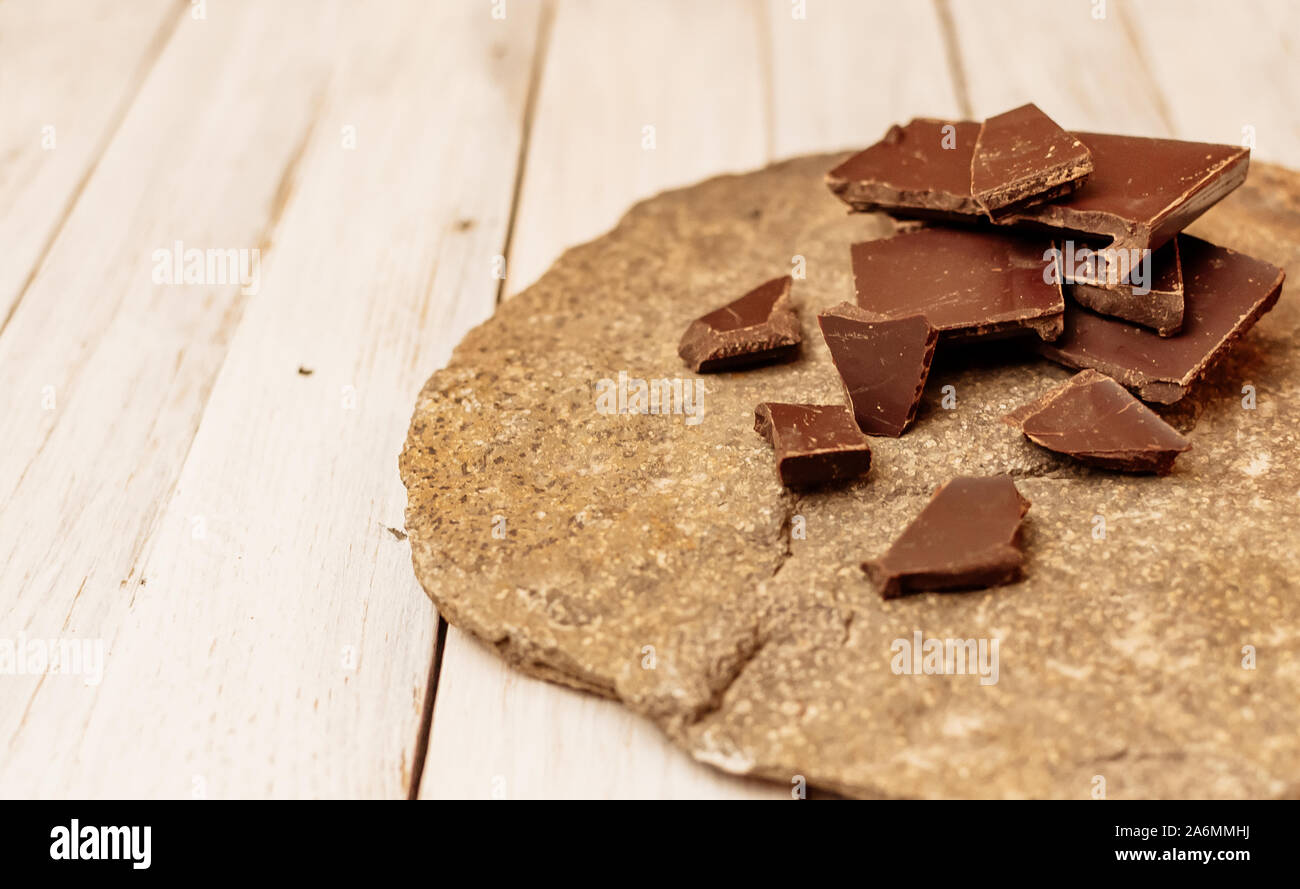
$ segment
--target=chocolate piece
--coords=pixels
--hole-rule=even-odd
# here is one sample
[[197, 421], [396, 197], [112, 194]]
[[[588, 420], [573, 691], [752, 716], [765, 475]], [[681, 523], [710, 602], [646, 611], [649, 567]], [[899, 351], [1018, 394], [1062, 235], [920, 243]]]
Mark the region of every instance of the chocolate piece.
[[1197, 378], [1277, 302], [1285, 276], [1284, 270], [1263, 261], [1183, 234], [1178, 241], [1184, 284], [1184, 324], [1178, 336], [1162, 337], [1153, 331], [1069, 305], [1065, 314], [1065, 331], [1056, 342], [1035, 344], [1040, 354], [1070, 368], [1094, 368], [1112, 377], [1148, 402], [1173, 403], [1182, 398]]
[[[1127, 280], [1112, 283], [1105, 281], [1090, 283], [1087, 276], [1080, 277], [1067, 286], [1067, 292], [1080, 304], [1100, 314], [1113, 316], [1153, 329], [1162, 336], [1173, 336], [1182, 329], [1184, 308], [1184, 285], [1178, 247], [1181, 236], [1173, 239], [1159, 249], [1148, 253], [1150, 268], [1146, 293], [1134, 292], [1134, 285]], [[1065, 265], [1065, 281], [1070, 282], [1069, 261]]]
[[859, 428], [866, 434], [900, 436], [913, 419], [930, 369], [938, 334], [922, 314], [883, 320], [847, 301], [818, 316], [818, 321]]
[[702, 373], [715, 372], [789, 360], [796, 356], [801, 339], [799, 323], [790, 301], [792, 277], [784, 276], [764, 283], [738, 299], [692, 322], [679, 343], [678, 354], [692, 370]]
[[755, 411], [755, 431], [772, 443], [775, 453], [778, 477], [786, 487], [804, 487], [851, 479], [867, 473], [871, 463], [871, 452], [868, 438], [857, 428], [850, 410], [842, 405], [761, 403]]
[[882, 557], [862, 564], [885, 600], [920, 591], [943, 591], [987, 587], [1019, 580], [1023, 558], [1019, 545], [1021, 520], [1030, 507], [1009, 476], [955, 478], [940, 486], [920, 514], [912, 521]]
[[1081, 372], [1035, 401], [1020, 407], [1005, 416], [1003, 421], [1020, 429], [1030, 440], [1043, 447], [1099, 467], [1131, 472], [1168, 473], [1178, 455], [1191, 447], [1190, 442], [1114, 380], [1092, 369]]
[[[1238, 146], [1115, 135], [1072, 132], [1090, 151], [1094, 169], [1082, 186], [1057, 200], [1000, 214], [994, 222], [1072, 236], [1087, 235], [1113, 240], [1112, 247], [1130, 251], [1158, 248], [1245, 180], [1250, 150]], [[884, 211], [896, 216], [973, 223], [987, 220], [970, 191], [970, 169], [980, 125], [972, 122], [917, 119], [903, 127], [894, 126], [881, 141], [850, 158], [825, 176], [829, 189], [857, 211]], [[943, 131], [953, 126], [952, 149], [943, 149]]]
[[970, 191], [982, 210], [993, 219], [1012, 209], [1027, 207], [1060, 197], [1080, 187], [1094, 168], [1088, 147], [1065, 131], [1032, 103], [987, 119], [981, 127], [974, 150], [971, 166]]
[[827, 174], [826, 183], [833, 193], [858, 211], [907, 209], [909, 215], [944, 219], [956, 216], [976, 216], [982, 211], [971, 194], [971, 161], [980, 127], [976, 122], [954, 122], [931, 119], [914, 119], [904, 127], [893, 125], [881, 141], [850, 158]]
[[1239, 146], [1079, 132], [1074, 134], [1090, 149], [1095, 167], [1084, 186], [1059, 200], [997, 218], [998, 224], [1025, 225], [1114, 238], [1110, 248], [1132, 251], [1159, 248], [1245, 180], [1249, 162], [1249, 149]]
[[899, 318], [922, 313], [946, 340], [963, 340], [1016, 334], [1031, 330], [1044, 340], [1054, 339], [1062, 330], [1064, 303], [1059, 276], [1045, 280], [1052, 244], [1045, 240], [998, 231], [943, 228], [926, 228], [915, 232], [852, 245], [851, 252], [858, 306], [885, 318]]

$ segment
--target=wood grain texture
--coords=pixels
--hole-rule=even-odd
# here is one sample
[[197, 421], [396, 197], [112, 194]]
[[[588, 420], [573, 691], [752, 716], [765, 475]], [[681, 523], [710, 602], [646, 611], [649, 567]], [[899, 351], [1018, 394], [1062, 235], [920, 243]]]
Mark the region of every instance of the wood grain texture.
[[1300, 6], [1288, 0], [1261, 0], [1231, 8], [1211, 0], [1147, 0], [1124, 3], [1116, 8], [1121, 22], [1129, 29], [1154, 82], [1159, 86], [1173, 133], [1179, 138], [1242, 145], [1248, 126], [1254, 138], [1252, 158], [1300, 166], [1300, 121], [1296, 99], [1300, 92]]
[[[10, 383], [0, 395], [6, 416], [14, 419], [0, 461], [0, 498], [27, 506], [0, 514], [0, 587], [9, 592], [0, 608], [4, 636], [101, 638], [110, 651], [134, 610], [142, 579], [138, 562], [170, 499], [213, 383], [246, 300], [238, 285], [154, 285], [152, 252], [181, 240], [197, 247], [250, 248], [270, 240], [328, 75], [324, 19], [305, 15], [308, 6], [235, 4], [212, 9], [208, 20], [183, 19], [69, 217], [44, 266], [0, 339], [0, 375]], [[0, 765], [0, 788], [13, 795], [92, 795], [167, 781], [174, 795], [189, 794], [190, 777], [117, 772], [104, 751], [90, 756], [84, 742], [98, 720], [117, 724], [121, 746], [140, 743], [140, 729], [102, 708], [107, 687], [86, 688], [73, 676], [22, 677], [1, 683], [0, 734], [6, 746]], [[163, 681], [172, 667], [159, 647], [149, 681], [132, 686], [132, 694], [161, 706], [179, 693]], [[288, 27], [311, 29], [311, 37], [284, 48], [275, 32]], [[162, 592], [191, 607], [201, 588], [187, 586]], [[239, 516], [211, 517], [209, 523], [236, 522]], [[103, 682], [113, 681], [110, 652]]]
[[[510, 207], [510, 177], [448, 184], [442, 171], [474, 165], [510, 170], [518, 147], [537, 16], [524, 9], [494, 30], [485, 9], [430, 4], [411, 9], [270, 7], [250, 3], [180, 33], [139, 107], [183, 96], [210, 113], [157, 149], [175, 159], [119, 170], [116, 143], [100, 171], [148, 193], [146, 174], [173, 181], [146, 214], [152, 225], [97, 257], [106, 268], [133, 265], [106, 339], [92, 346], [116, 362], [93, 402], [72, 391], [19, 481], [20, 490], [41, 483], [60, 495], [42, 515], [5, 513], [6, 542], [19, 541], [4, 569], [23, 592], [4, 624], [109, 641], [103, 683], [92, 691], [64, 676], [25, 684], [5, 682], [8, 741], [0, 784], [6, 794], [101, 796], [406, 796], [434, 642], [435, 613], [411, 575], [395, 462], [418, 386], [471, 324], [491, 313], [497, 286], [491, 259], [501, 248]], [[257, 245], [265, 251], [261, 287], [253, 294], [150, 286], [145, 246], [181, 237], [194, 244]], [[43, 276], [5, 341], [41, 324], [36, 307], [61, 316], [56, 334], [70, 335], [69, 312], [93, 315], [105, 293], [83, 285], [50, 294]], [[465, 86], [421, 115], [409, 114], [403, 97], [430, 93], [460, 76]], [[280, 33], [304, 24], [321, 29], [292, 53], [276, 50]], [[94, 211], [102, 187], [96, 179], [69, 225], [67, 238], [81, 236], [80, 215]], [[78, 274], [77, 253], [58, 244], [50, 273]], [[486, 146], [450, 136], [470, 124], [495, 136]], [[143, 151], [128, 120], [119, 153]], [[216, 135], [233, 116], [236, 102], [247, 129]], [[197, 208], [213, 230], [197, 230], [185, 220]], [[355, 150], [345, 147], [345, 127], [355, 128]], [[56, 562], [41, 548], [62, 541]], [[112, 341], [117, 327], [132, 335], [130, 342]], [[46, 372], [66, 370], [56, 354]]]
[[1094, 18], [1092, 2], [1055, 4], [1049, 12], [1036, 0], [1000, 0], [996, 4], [972, 0], [941, 0], [949, 9], [958, 66], [974, 119], [979, 120], [1032, 101], [1065, 128], [1148, 136], [1173, 135], [1163, 91], [1152, 78], [1119, 10], [1119, 0], [1107, 0], [1105, 18]]
[[773, 157], [865, 147], [879, 139], [893, 123], [920, 117], [959, 117], [961, 105], [951, 79], [938, 15], [934, 4], [847, 0], [820, 0], [806, 4], [806, 18], [796, 18], [796, 7], [787, 0], [766, 0], [771, 64], [770, 126]]
[[0, 328], [8, 317], [95, 164], [181, 15], [178, 0], [143, 0], [128, 5], [114, 0], [89, 0], [77, 3], [46, 0], [13, 0], [0, 4], [0, 108], [5, 110], [0, 133], [0, 235], [4, 261], [0, 261]]

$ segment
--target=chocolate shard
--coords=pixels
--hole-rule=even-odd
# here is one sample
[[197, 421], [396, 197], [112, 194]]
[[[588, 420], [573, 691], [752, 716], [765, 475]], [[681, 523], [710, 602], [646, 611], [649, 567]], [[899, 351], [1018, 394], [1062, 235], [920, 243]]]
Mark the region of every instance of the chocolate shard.
[[1157, 250], [1147, 252], [1143, 261], [1148, 267], [1144, 270], [1136, 266], [1124, 280], [1112, 282], [1081, 275], [1071, 282], [1070, 263], [1066, 263], [1067, 292], [1078, 303], [1100, 314], [1120, 318], [1152, 329], [1162, 336], [1173, 336], [1182, 329], [1184, 310], [1184, 284], [1178, 246], [1180, 238], [1176, 237]]
[[1043, 340], [1056, 339], [1062, 329], [1065, 306], [1059, 275], [1047, 273], [1054, 247], [1050, 241], [1006, 232], [938, 227], [852, 245], [851, 254], [858, 306], [883, 318], [900, 318], [922, 313], [945, 340], [967, 340], [1034, 332]]
[[692, 370], [702, 373], [723, 371], [790, 360], [796, 357], [801, 339], [799, 323], [790, 298], [792, 277], [786, 276], [765, 282], [738, 299], [692, 322], [681, 339], [678, 354]]
[[1177, 456], [1191, 447], [1190, 442], [1114, 380], [1092, 369], [1081, 372], [1035, 401], [1022, 406], [1003, 417], [1004, 421], [1020, 429], [1030, 440], [1043, 447], [1089, 464], [1119, 471], [1168, 474]]
[[914, 418], [928, 375], [939, 333], [921, 314], [894, 319], [881, 319], [847, 301], [819, 315], [818, 321], [858, 427], [866, 434], [899, 437]]
[[945, 591], [989, 587], [1019, 580], [1024, 556], [1019, 546], [1021, 520], [1030, 507], [1009, 476], [955, 478], [940, 486], [920, 514], [912, 521], [884, 555], [861, 565], [878, 587], [883, 598], [888, 599], [923, 591]]
[[1035, 344], [1040, 354], [1069, 368], [1094, 368], [1118, 381], [1145, 401], [1169, 404], [1181, 399], [1197, 379], [1277, 302], [1286, 273], [1270, 263], [1183, 234], [1178, 241], [1184, 284], [1184, 322], [1179, 335], [1165, 338], [1150, 330], [1070, 305], [1065, 312], [1065, 331], [1056, 342]]
[[871, 452], [868, 439], [858, 428], [849, 409], [842, 405], [770, 403], [758, 404], [755, 414], [755, 431], [773, 444], [778, 477], [785, 486], [798, 488], [849, 480], [868, 473], [871, 463]]
[[[1055, 200], [1031, 207], [1011, 208], [994, 220], [997, 224], [1029, 228], [1069, 237], [1091, 235], [1118, 250], [1136, 251], [1159, 248], [1246, 179], [1250, 150], [1237, 146], [1073, 131], [1071, 134], [1089, 148], [1094, 168], [1082, 186]], [[904, 127], [894, 126], [881, 141], [848, 159], [825, 176], [829, 189], [856, 211], [883, 211], [898, 217], [977, 223], [988, 220], [970, 192], [970, 169], [981, 124], [971, 122], [916, 119]]]
[[942, 219], [976, 216], [982, 211], [970, 192], [971, 161], [980, 128], [980, 123], [966, 121], [958, 122], [919, 118], [901, 127], [895, 124], [880, 141], [845, 161], [826, 175], [826, 183], [832, 192], [856, 211], [908, 209], [913, 216]]
[[1093, 161], [1088, 148], [1077, 138], [1064, 130], [1032, 103], [987, 119], [981, 126], [972, 157], [970, 191], [982, 210], [993, 219], [1010, 210], [1023, 208], [1055, 199], [1080, 187], [1093, 170]]
[[1082, 187], [1056, 201], [1012, 213], [994, 220], [1000, 224], [1023, 225], [1112, 238], [1110, 245], [1113, 250], [1139, 251], [1159, 248], [1245, 180], [1249, 163], [1249, 149], [1237, 146], [1106, 134], [1075, 132], [1075, 136], [1090, 148], [1095, 169]]

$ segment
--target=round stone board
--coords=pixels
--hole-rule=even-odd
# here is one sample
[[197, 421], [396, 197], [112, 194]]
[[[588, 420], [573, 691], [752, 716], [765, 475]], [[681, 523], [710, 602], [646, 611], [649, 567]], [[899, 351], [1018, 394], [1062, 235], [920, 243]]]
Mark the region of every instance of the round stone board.
[[[753, 432], [754, 407], [761, 401], [841, 403], [842, 391], [817, 327], [816, 312], [853, 296], [848, 245], [895, 231], [885, 216], [847, 214], [821, 183], [839, 156], [800, 157], [747, 175], [723, 176], [639, 203], [610, 234], [566, 252], [542, 278], [470, 333], [420, 393], [399, 467], [409, 496], [406, 520], [416, 574], [444, 617], [527, 673], [619, 700], [650, 720], [695, 758], [730, 772], [869, 797], [1265, 797], [1295, 795], [1300, 781], [1300, 604], [1297, 332], [1300, 310], [1288, 293], [1186, 399], [1162, 413], [1194, 443], [1167, 478], [1132, 476], [1087, 468], [1037, 447], [999, 418], [1071, 375], [1004, 342], [939, 352], [915, 423], [900, 439], [874, 438], [870, 476], [847, 487], [795, 495], [778, 485], [770, 445]], [[882, 600], [858, 565], [886, 549], [942, 482], [956, 475], [1010, 474], [1032, 505], [1025, 521], [1023, 581], [987, 590]], [[691, 375], [675, 352], [689, 321], [792, 267], [803, 256], [807, 277], [794, 283], [805, 343], [796, 363], [727, 374]], [[1300, 174], [1256, 163], [1247, 182], [1189, 231], [1300, 273]], [[617, 413], [620, 372], [631, 394], [638, 380], [682, 381], [699, 400], [697, 413]], [[949, 672], [937, 673], [907, 647], [952, 646]], [[968, 640], [977, 656], [962, 669], [955, 648]]]

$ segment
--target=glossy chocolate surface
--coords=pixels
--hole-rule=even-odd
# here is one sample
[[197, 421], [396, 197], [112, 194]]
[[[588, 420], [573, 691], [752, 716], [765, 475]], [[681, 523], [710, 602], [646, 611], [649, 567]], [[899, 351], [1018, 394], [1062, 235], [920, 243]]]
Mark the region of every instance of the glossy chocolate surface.
[[1043, 447], [1093, 465], [1115, 470], [1164, 474], [1170, 471], [1177, 456], [1192, 447], [1188, 440], [1114, 380], [1088, 368], [1035, 401], [1022, 406], [1004, 417], [1004, 421], [1020, 429], [1030, 440]]

